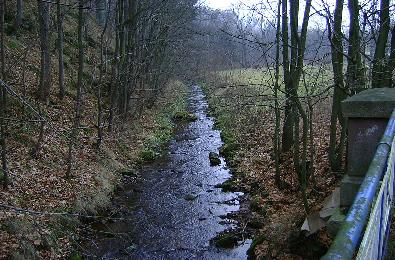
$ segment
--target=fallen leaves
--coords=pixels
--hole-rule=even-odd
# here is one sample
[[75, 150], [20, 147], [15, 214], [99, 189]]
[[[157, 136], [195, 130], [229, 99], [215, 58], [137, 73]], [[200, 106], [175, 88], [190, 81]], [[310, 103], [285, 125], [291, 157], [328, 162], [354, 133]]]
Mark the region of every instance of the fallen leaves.
[[[266, 206], [266, 214], [262, 229], [257, 233], [264, 234], [268, 238], [262, 244], [256, 247], [255, 254], [258, 258], [267, 256], [282, 259], [302, 259], [303, 255], [294, 255], [287, 242], [292, 232], [299, 231], [305, 217], [302, 200], [302, 196], [299, 187], [299, 179], [294, 170], [291, 153], [281, 154], [281, 179], [288, 184], [286, 189], [279, 189], [275, 182], [275, 172], [272, 143], [274, 130], [274, 112], [272, 108], [267, 106], [252, 110], [229, 102], [229, 97], [242, 97], [246, 89], [242, 88], [224, 88], [216, 89], [215, 85], [224, 85], [223, 79], [213, 76], [209, 85], [209, 100], [214, 113], [222, 120], [222, 124], [236, 134], [241, 147], [237, 152], [235, 159], [239, 162], [236, 167], [236, 171], [243, 173], [243, 182], [247, 190], [258, 196], [258, 202]], [[308, 191], [308, 200], [311, 208], [319, 208], [324, 198], [330, 194], [338, 182], [340, 178], [330, 172], [328, 158], [330, 114], [330, 99], [323, 99], [315, 106], [313, 127], [314, 133], [314, 146], [315, 150], [314, 175], [316, 183], [315, 187], [309, 186]], [[319, 239], [323, 239], [322, 243], [327, 243], [328, 238], [320, 233]], [[252, 96], [256, 91], [261, 92], [251, 87], [247, 90]], [[238, 98], [238, 102], [243, 102], [242, 98]], [[261, 190], [267, 191], [262, 195]]]

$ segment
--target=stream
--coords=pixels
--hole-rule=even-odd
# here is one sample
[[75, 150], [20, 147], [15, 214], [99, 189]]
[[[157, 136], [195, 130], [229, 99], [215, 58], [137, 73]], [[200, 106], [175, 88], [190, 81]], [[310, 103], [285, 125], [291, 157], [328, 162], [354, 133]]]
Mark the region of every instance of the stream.
[[222, 183], [231, 177], [230, 172], [223, 157], [219, 166], [210, 167], [209, 152], [217, 152], [223, 143], [219, 131], [213, 129], [213, 119], [207, 115], [208, 104], [202, 89], [198, 86], [192, 86], [188, 100], [190, 112], [195, 113], [198, 119], [182, 127], [177, 132], [174, 139], [170, 142], [167, 154], [150, 164], [144, 166], [139, 172], [141, 179], [135, 183], [126, 184], [114, 195], [113, 204], [122, 209], [122, 220], [92, 225], [94, 237], [87, 243], [84, 255], [85, 259], [247, 259], [246, 252], [251, 244], [250, 240], [241, 241], [234, 249], [219, 249], [209, 241], [219, 233], [228, 229], [237, 227], [238, 223], [226, 217], [228, 213], [237, 212], [240, 207], [240, 199], [243, 193], [237, 192], [224, 192], [215, 186]]

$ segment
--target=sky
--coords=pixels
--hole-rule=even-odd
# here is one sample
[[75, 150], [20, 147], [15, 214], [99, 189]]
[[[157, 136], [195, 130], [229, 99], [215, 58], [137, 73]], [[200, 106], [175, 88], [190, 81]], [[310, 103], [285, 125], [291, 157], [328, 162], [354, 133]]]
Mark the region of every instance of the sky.
[[[247, 6], [252, 6], [255, 4], [262, 2], [266, 2], [268, 1], [256, 0], [202, 0], [202, 3], [211, 8], [224, 10], [228, 9], [232, 9], [232, 7], [240, 5], [242, 3], [241, 13], [245, 14], [251, 12]], [[319, 27], [326, 26], [326, 21], [322, 17], [317, 15], [313, 15], [310, 20], [309, 25], [314, 27], [317, 26]], [[346, 4], [343, 9], [343, 20], [345, 23], [348, 19], [348, 10]], [[325, 0], [330, 6], [331, 10], [333, 11], [335, 4], [336, 0]], [[304, 5], [303, 7], [303, 0], [300, 9], [300, 22], [302, 22], [303, 17]], [[316, 6], [317, 9], [321, 9], [322, 7]], [[311, 11], [312, 14], [314, 12], [314, 8]], [[315, 6], [314, 1], [313, 2], [313, 6]], [[316, 1], [319, 2], [321, 1]]]
[[[241, 2], [247, 5], [261, 2], [263, 0], [204, 0], [201, 2], [203, 2], [208, 6], [214, 9], [223, 9], [221, 10], [229, 9], [234, 5], [236, 5]], [[333, 4], [335, 3], [335, 0], [327, 0], [328, 3]]]
[[240, 0], [205, 0], [204, 2], [210, 7], [214, 9], [221, 9], [223, 10], [231, 8], [233, 4], [237, 4], [239, 1]]

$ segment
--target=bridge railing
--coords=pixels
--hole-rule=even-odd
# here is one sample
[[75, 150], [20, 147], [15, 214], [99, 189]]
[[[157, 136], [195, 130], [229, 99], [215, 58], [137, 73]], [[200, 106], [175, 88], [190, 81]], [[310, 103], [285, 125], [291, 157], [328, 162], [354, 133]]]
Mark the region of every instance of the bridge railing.
[[389, 233], [394, 190], [394, 174], [395, 146], [394, 142], [395, 124], [395, 110], [394, 110], [389, 121], [384, 134], [378, 146], [375, 154], [364, 179], [343, 224], [326, 255], [321, 259], [352, 259], [356, 255], [357, 259], [384, 259]]

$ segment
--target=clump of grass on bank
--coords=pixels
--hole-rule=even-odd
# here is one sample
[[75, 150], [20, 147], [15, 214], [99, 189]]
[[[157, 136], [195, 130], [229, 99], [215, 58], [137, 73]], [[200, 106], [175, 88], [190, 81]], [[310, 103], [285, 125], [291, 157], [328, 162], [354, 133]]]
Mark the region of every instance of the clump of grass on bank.
[[157, 128], [148, 138], [144, 145], [144, 147], [139, 153], [139, 163], [149, 162], [153, 161], [159, 157], [164, 151], [168, 143], [174, 136], [174, 130], [178, 122], [183, 122], [192, 121], [196, 119], [195, 115], [189, 113], [187, 106], [187, 86], [180, 82], [175, 82], [173, 87], [171, 87], [167, 92], [171, 91], [175, 87], [179, 88], [178, 89], [172, 97], [173, 102], [168, 102], [162, 110], [156, 115], [155, 120]]
[[221, 131], [221, 138], [224, 144], [220, 149], [220, 154], [232, 165], [235, 155], [240, 147], [239, 143], [240, 141], [240, 134], [239, 129], [237, 126], [237, 117], [235, 117], [234, 111], [231, 106], [225, 106], [224, 102], [221, 98], [222, 93], [218, 93], [218, 91], [214, 87], [204, 83], [201, 83], [202, 87], [207, 95], [210, 108], [210, 112], [215, 118], [215, 127]]

